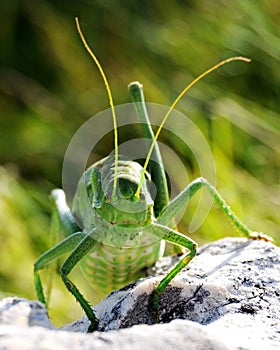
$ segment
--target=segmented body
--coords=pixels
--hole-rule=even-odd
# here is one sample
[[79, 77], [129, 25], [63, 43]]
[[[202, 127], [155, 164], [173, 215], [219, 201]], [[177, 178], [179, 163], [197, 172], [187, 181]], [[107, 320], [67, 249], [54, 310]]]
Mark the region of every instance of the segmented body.
[[89, 254], [82, 260], [80, 265], [83, 272], [89, 281], [97, 297], [103, 297], [113, 291], [121, 288], [128, 283], [145, 276], [145, 269], [154, 264], [162, 252], [161, 246], [160, 242], [154, 243], [148, 246], [132, 248], [119, 248], [106, 245], [101, 243]]

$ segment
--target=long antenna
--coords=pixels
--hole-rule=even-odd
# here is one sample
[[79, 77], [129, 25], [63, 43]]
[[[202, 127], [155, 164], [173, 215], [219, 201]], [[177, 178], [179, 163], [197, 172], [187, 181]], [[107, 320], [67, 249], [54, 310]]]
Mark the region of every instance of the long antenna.
[[146, 170], [151, 157], [151, 155], [157, 141], [159, 135], [167, 119], [176, 105], [187, 91], [199, 81], [204, 77], [210, 73], [223, 65], [233, 61], [242, 61], [247, 62], [247, 63], [251, 61], [251, 59], [245, 57], [239, 56], [235, 57], [232, 57], [222, 61], [213, 66], [200, 75], [196, 78], [189, 84], [188, 84], [178, 96], [172, 104], [168, 111], [164, 117], [159, 127], [158, 128], [152, 143], [148, 152], [148, 154], [144, 165], [143, 168], [140, 181], [137, 189], [135, 195], [137, 198], [140, 194], [140, 191], [141, 185], [144, 180], [145, 176], [145, 172]]
[[105, 74], [100, 63], [99, 62], [97, 58], [89, 46], [81, 30], [78, 18], [76, 16], [75, 20], [76, 22], [76, 26], [81, 39], [86, 49], [94, 61], [103, 79], [107, 92], [112, 113], [114, 130], [114, 136], [115, 156], [114, 177], [113, 189], [113, 193], [115, 193], [117, 188], [117, 183], [118, 161], [118, 138], [117, 125], [117, 121], [113, 99], [109, 84]]

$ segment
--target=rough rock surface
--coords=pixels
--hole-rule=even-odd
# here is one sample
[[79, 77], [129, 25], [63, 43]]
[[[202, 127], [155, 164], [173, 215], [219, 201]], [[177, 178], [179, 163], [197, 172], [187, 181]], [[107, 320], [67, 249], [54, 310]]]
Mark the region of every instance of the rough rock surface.
[[173, 347], [177, 349], [243, 349], [280, 349], [280, 249], [271, 243], [260, 241], [249, 241], [245, 239], [223, 239], [201, 248], [187, 270], [182, 271], [175, 279], [160, 298], [159, 315], [160, 324], [154, 325], [151, 310], [151, 294], [155, 285], [160, 279], [159, 275], [163, 274], [176, 262], [174, 258], [164, 258], [150, 271], [154, 276], [133, 283], [121, 290], [112, 293], [94, 308], [100, 321], [98, 331], [93, 334], [84, 334], [88, 327], [88, 320], [84, 318], [57, 330], [51, 325], [44, 307], [39, 303], [16, 298], [6, 298], [0, 304], [0, 349], [76, 349], [144, 349], [169, 349]]

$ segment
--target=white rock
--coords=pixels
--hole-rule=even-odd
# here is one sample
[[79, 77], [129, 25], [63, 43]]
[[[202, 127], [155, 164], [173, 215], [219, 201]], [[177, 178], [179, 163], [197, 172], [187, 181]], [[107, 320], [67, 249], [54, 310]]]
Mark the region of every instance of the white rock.
[[150, 349], [241, 349], [263, 350], [278, 349], [280, 344], [280, 249], [273, 244], [261, 241], [250, 241], [243, 239], [224, 239], [202, 247], [186, 271], [181, 272], [161, 296], [159, 308], [159, 319], [161, 324], [151, 325], [154, 321], [152, 314], [152, 293], [156, 284], [161, 278], [156, 275], [170, 268], [170, 264], [177, 259], [164, 258], [152, 271], [155, 276], [135, 282], [120, 291], [114, 292], [95, 307], [100, 321], [98, 331], [93, 334], [85, 334], [89, 324], [86, 317], [66, 326], [61, 330], [55, 330], [47, 317], [47, 313], [42, 304], [21, 299], [6, 298], [0, 304], [0, 350], [21, 349], [109, 349]]

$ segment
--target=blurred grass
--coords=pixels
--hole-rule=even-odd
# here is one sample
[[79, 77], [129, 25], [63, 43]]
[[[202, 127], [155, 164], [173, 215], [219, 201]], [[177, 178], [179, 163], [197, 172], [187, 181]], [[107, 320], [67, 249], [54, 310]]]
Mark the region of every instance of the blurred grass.
[[[48, 194], [52, 188], [61, 187], [61, 171], [64, 154], [74, 132], [91, 116], [108, 107], [108, 99], [100, 76], [80, 42], [74, 24], [74, 17], [78, 16], [85, 34], [107, 73], [116, 104], [128, 102], [127, 83], [138, 79], [144, 86], [147, 101], [169, 105], [190, 80], [220, 60], [233, 55], [243, 55], [252, 59], [250, 64], [234, 64], [226, 66], [205, 79], [192, 89], [180, 102], [176, 108], [186, 114], [200, 129], [210, 145], [215, 161], [217, 176], [217, 187], [238, 215], [252, 228], [272, 235], [279, 240], [279, 160], [279, 144], [280, 38], [280, 4], [278, 0], [234, 1], [215, 1], [137, 2], [104, 0], [64, 1], [23, 0], [11, 1], [3, 0], [0, 5], [1, 20], [0, 25], [0, 161], [2, 166], [0, 170], [0, 234], [1, 244], [0, 289], [3, 295], [17, 295], [35, 299], [32, 277], [32, 263], [49, 245], [49, 211]], [[224, 236], [237, 235], [219, 210], [214, 207], [203, 225], [191, 236], [201, 244]], [[75, 318], [79, 308], [61, 285], [60, 281], [55, 281], [52, 306], [55, 321], [61, 322]], [[190, 159], [185, 159], [191, 179], [200, 175]], [[187, 232], [190, 214], [195, 207], [193, 202], [180, 227], [183, 232]], [[104, 149], [105, 154], [111, 150]]]

